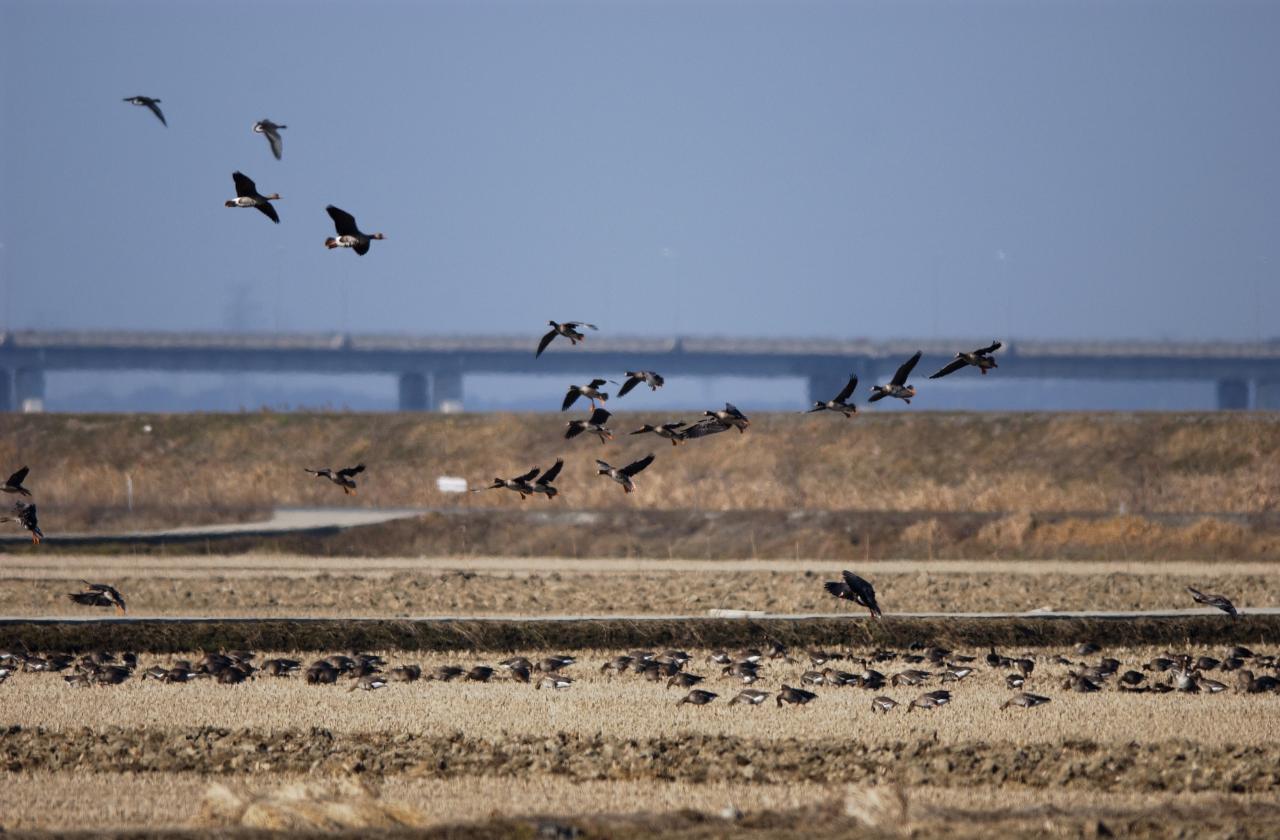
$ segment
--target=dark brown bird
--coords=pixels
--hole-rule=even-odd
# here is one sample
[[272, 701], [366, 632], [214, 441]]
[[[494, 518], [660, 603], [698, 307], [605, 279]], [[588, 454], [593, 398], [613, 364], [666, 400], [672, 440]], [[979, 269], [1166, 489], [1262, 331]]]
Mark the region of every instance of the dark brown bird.
[[270, 202], [281, 198], [279, 194], [263, 195], [258, 192], [254, 181], [237, 170], [233, 175], [237, 197], [226, 201], [225, 207], [250, 207], [258, 209], [275, 223], [279, 224], [279, 218], [277, 212]]
[[941, 378], [968, 366], [974, 366], [979, 368], [981, 374], [986, 375], [990, 369], [998, 368], [996, 360], [990, 355], [1004, 346], [998, 339], [988, 346], [967, 353], [963, 352], [957, 353], [954, 359], [928, 378], [933, 379]]
[[626, 371], [627, 378], [621, 386], [617, 394], [618, 399], [623, 397], [639, 384], [643, 382], [649, 386], [652, 392], [664, 385], [665, 381], [663, 377], [654, 371]]
[[798, 705], [805, 705], [818, 697], [815, 693], [792, 687], [784, 683], [775, 698], [776, 706], [780, 707], [784, 702], [789, 704]]
[[913, 700], [908, 706], [908, 713], [914, 708], [930, 709], [940, 707], [950, 702], [951, 698], [950, 692], [945, 690], [937, 690], [928, 692]]
[[650, 465], [656, 457], [651, 453], [644, 457], [624, 467], [616, 468], [601, 460], [597, 459], [598, 475], [607, 475], [622, 486], [625, 492], [629, 494], [635, 489], [633, 477]]
[[1192, 596], [1194, 601], [1197, 603], [1216, 608], [1228, 614], [1233, 618], [1237, 617], [1238, 613], [1237, 609], [1229, 599], [1219, 594], [1203, 593], [1189, 586], [1186, 588]]
[[22, 485], [29, 472], [29, 467], [25, 465], [8, 477], [4, 484], [0, 486], [0, 492], [20, 495], [29, 497], [32, 494]]
[[902, 399], [905, 403], [910, 404], [910, 400], [916, 395], [916, 388], [905, 384], [915, 366], [919, 361], [922, 355], [921, 351], [917, 351], [914, 355], [900, 366], [895, 373], [889, 385], [885, 386], [877, 385], [872, 386], [872, 395], [868, 401], [875, 402], [886, 397], [891, 397]]
[[574, 347], [579, 342], [585, 340], [585, 335], [577, 329], [581, 327], [585, 327], [594, 331], [599, 329], [594, 325], [583, 322], [567, 322], [559, 323], [552, 320], [548, 322], [552, 329], [542, 337], [535, 353], [535, 358], [539, 357], [557, 336], [563, 336], [569, 340]]
[[612, 432], [605, 425], [611, 416], [610, 412], [602, 407], [596, 407], [588, 419], [568, 421], [564, 439], [571, 439], [586, 432], [596, 435], [602, 444], [614, 438]]
[[359, 230], [352, 215], [330, 204], [325, 210], [333, 221], [338, 236], [326, 238], [325, 244], [328, 249], [341, 248], [350, 248], [362, 256], [368, 252], [371, 240], [382, 240], [386, 238], [383, 233], [365, 234]]
[[676, 706], [681, 705], [686, 703], [699, 706], [708, 704], [719, 696], [715, 693], [698, 689], [694, 689], [677, 701]]
[[848, 570], [842, 572], [842, 580], [825, 582], [824, 587], [831, 595], [841, 599], [849, 600], [868, 609], [872, 617], [882, 619], [882, 613], [877, 603], [874, 588], [871, 583]]
[[344, 494], [355, 494], [357, 486], [353, 478], [365, 470], [365, 465], [361, 463], [353, 467], [348, 467], [335, 472], [330, 468], [314, 469], [304, 468], [305, 472], [327, 479], [344, 489]]
[[38, 524], [37, 506], [34, 502], [30, 503], [16, 502], [13, 509], [16, 515], [8, 517], [0, 517], [0, 523], [14, 521], [20, 524], [30, 532], [33, 544], [39, 545], [44, 537], [43, 533]]
[[1032, 708], [1049, 702], [1051, 698], [1026, 692], [1019, 692], [1003, 703], [1000, 708], [1005, 710], [1011, 706], [1023, 708]]
[[858, 383], [858, 378], [855, 373], [849, 379], [844, 387], [833, 399], [823, 402], [815, 401], [813, 407], [805, 413], [812, 413], [822, 411], [830, 411], [843, 414], [847, 419], [857, 413], [856, 405], [847, 402], [854, 392]]
[[161, 101], [161, 99], [144, 96], [125, 97], [123, 101], [139, 106], [147, 107], [167, 128], [167, 122], [161, 110], [158, 105]]
[[126, 613], [126, 604], [119, 591], [109, 584], [94, 583], [83, 581], [85, 588], [83, 592], [68, 594], [69, 599], [76, 603], [88, 606], [101, 607], [114, 607], [116, 611], [122, 614]]

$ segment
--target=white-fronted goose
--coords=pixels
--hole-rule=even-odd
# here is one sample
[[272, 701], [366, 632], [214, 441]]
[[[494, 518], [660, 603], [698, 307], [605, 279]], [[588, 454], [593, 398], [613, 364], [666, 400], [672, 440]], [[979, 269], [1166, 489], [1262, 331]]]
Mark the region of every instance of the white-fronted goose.
[[29, 472], [29, 467], [24, 465], [7, 479], [3, 485], [0, 485], [0, 491], [11, 494], [17, 494], [28, 497], [32, 494], [22, 485]]
[[610, 412], [602, 407], [597, 407], [587, 420], [578, 420], [568, 421], [564, 439], [571, 439], [583, 433], [588, 432], [597, 436], [602, 444], [613, 438], [613, 434], [605, 425], [611, 416]]
[[805, 690], [792, 687], [784, 683], [775, 698], [776, 706], [781, 707], [783, 703], [795, 705], [803, 705], [808, 703], [817, 698], [817, 694]]
[[13, 521], [18, 523], [30, 532], [33, 544], [40, 544], [44, 536], [38, 522], [37, 508], [35, 503], [16, 502], [13, 508], [16, 516], [6, 517], [0, 517], [0, 523]]
[[598, 475], [607, 475], [622, 486], [625, 492], [629, 494], [635, 489], [633, 477], [646, 468], [653, 462], [655, 455], [651, 453], [644, 457], [621, 468], [616, 468], [601, 460], [597, 459]]
[[345, 494], [356, 494], [357, 485], [353, 478], [365, 470], [365, 465], [361, 463], [353, 467], [348, 467], [335, 472], [330, 468], [314, 469], [304, 468], [305, 472], [327, 479], [342, 488]]
[[868, 609], [872, 617], [882, 619], [882, 613], [877, 603], [874, 588], [870, 582], [845, 569], [842, 573], [842, 580], [825, 582], [824, 587], [831, 595], [841, 599], [849, 600]]
[[694, 689], [677, 701], [676, 705], [690, 704], [699, 706], [708, 704], [719, 696], [718, 694], [700, 689]]
[[725, 425], [737, 428], [741, 434], [750, 426], [750, 420], [737, 407], [726, 401], [724, 410], [704, 411], [704, 415], [714, 419]]
[[597, 378], [584, 385], [570, 385], [562, 404], [562, 411], [568, 410], [580, 396], [585, 396], [590, 400], [594, 410], [596, 400], [607, 402], [609, 394], [601, 391], [600, 387], [606, 384], [606, 380]]
[[847, 419], [857, 413], [856, 405], [847, 402], [854, 392], [858, 383], [858, 376], [852, 374], [843, 389], [832, 399], [825, 402], [815, 401], [813, 407], [805, 413], [812, 413], [822, 411], [830, 411], [843, 414]]
[[277, 212], [269, 201], [281, 199], [279, 194], [263, 195], [259, 193], [253, 180], [236, 170], [232, 175], [235, 185], [237, 198], [225, 201], [225, 207], [231, 207], [256, 208], [278, 225], [279, 219]]
[[341, 248], [350, 248], [358, 255], [364, 256], [368, 251], [372, 240], [382, 240], [386, 238], [383, 233], [366, 234], [360, 231], [353, 216], [333, 205], [328, 205], [326, 211], [333, 221], [338, 236], [326, 238], [325, 244], [328, 249]]
[[873, 714], [877, 712], [886, 714], [900, 704], [897, 701], [887, 696], [876, 696], [871, 702]]
[[552, 484], [558, 476], [562, 469], [564, 463], [563, 459], [558, 458], [551, 468], [550, 468], [532, 484], [532, 492], [546, 495], [548, 499], [554, 499], [558, 494], [558, 489]]
[[539, 357], [557, 336], [563, 336], [569, 340], [574, 347], [579, 342], [585, 340], [585, 335], [577, 328], [585, 327], [594, 331], [599, 329], [594, 325], [583, 322], [569, 322], [559, 323], [552, 320], [548, 322], [552, 329], [542, 337], [535, 353], [535, 358]]
[[528, 496], [536, 492], [531, 482], [541, 471], [539, 467], [535, 467], [528, 472], [514, 478], [507, 479], [495, 477], [492, 484], [482, 488], [476, 488], [471, 492], [479, 492], [494, 489], [507, 489], [517, 493], [522, 501]]
[[705, 681], [705, 677], [685, 672], [680, 672], [671, 676], [666, 683], [666, 688], [677, 687], [685, 689], [689, 689]]
[[628, 434], [637, 435], [647, 433], [653, 433], [659, 436], [670, 440], [673, 446], [677, 445], [684, 440], [684, 435], [680, 430], [685, 424], [682, 422], [674, 422], [656, 426], [649, 424], [645, 424], [639, 429]]
[[740, 703], [744, 703], [755, 706], [759, 706], [770, 696], [769, 692], [762, 691], [751, 689], [743, 689], [729, 701], [728, 706], [736, 705]]
[[998, 367], [996, 360], [990, 355], [1002, 347], [1002, 342], [997, 340], [988, 346], [967, 353], [963, 352], [957, 353], [954, 359], [928, 378], [933, 379], [942, 378], [967, 366], [978, 367], [982, 375], [986, 375], [990, 369]]
[[1019, 692], [1011, 697], [1000, 706], [1002, 710], [1010, 707], [1031, 708], [1051, 702], [1049, 697], [1026, 692]]
[[664, 385], [664, 377], [653, 371], [626, 371], [627, 378], [620, 387], [616, 397], [621, 398], [631, 391], [634, 387], [642, 382], [647, 384], [653, 392]]
[[1229, 599], [1224, 596], [1218, 594], [1206, 593], [1201, 592], [1192, 587], [1188, 586], [1187, 589], [1196, 603], [1216, 608], [1228, 614], [1232, 617], [1237, 617], [1238, 613], [1237, 609]]
[[912, 397], [916, 395], [916, 388], [905, 383], [922, 355], [922, 351], [917, 351], [914, 355], [900, 366], [887, 386], [876, 385], [872, 386], [872, 395], [868, 402], [875, 402], [886, 397], [892, 397], [900, 399], [909, 404]]
[[937, 690], [928, 692], [913, 700], [908, 706], [908, 713], [914, 708], [930, 709], [940, 707], [950, 702], [951, 698], [950, 692], [945, 690]]
[[263, 134], [268, 141], [273, 155], [279, 161], [282, 157], [282, 139], [278, 131], [288, 128], [286, 125], [277, 124], [270, 120], [265, 118], [253, 124], [253, 132]]
[[370, 674], [359, 677], [356, 682], [348, 691], [362, 690], [367, 691], [372, 691], [386, 687], [388, 683], [382, 675], [378, 674]]
[[556, 674], [546, 674], [535, 684], [535, 689], [548, 688], [554, 690], [563, 690], [572, 685], [573, 679], [568, 676]]
[[167, 127], [167, 122], [164, 115], [158, 106], [161, 101], [161, 99], [144, 96], [125, 97], [123, 101], [139, 106], [146, 107]]
[[127, 611], [125, 601], [119, 591], [111, 585], [86, 581], [82, 581], [85, 587], [84, 591], [77, 593], [68, 593], [69, 600], [82, 605], [98, 607], [112, 607], [118, 612], [124, 615]]

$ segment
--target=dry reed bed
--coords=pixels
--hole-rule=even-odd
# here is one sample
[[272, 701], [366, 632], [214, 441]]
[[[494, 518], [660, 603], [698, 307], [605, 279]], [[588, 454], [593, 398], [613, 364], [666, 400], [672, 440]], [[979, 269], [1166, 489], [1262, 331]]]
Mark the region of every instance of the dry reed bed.
[[[805, 509], [932, 511], [1263, 512], [1275, 510], [1280, 497], [1280, 475], [1272, 468], [1280, 454], [1280, 418], [1267, 414], [869, 414], [847, 423], [785, 415], [758, 415], [747, 435], [729, 433], [674, 449], [662, 441], [625, 437], [606, 447], [560, 439], [566, 414], [530, 415], [32, 415], [11, 417], [0, 430], [0, 463], [31, 462], [32, 485], [51, 521], [68, 531], [87, 523], [134, 527], [127, 519], [102, 515], [125, 507], [125, 474], [132, 478], [137, 513], [186, 511], [184, 519], [211, 509], [345, 503], [332, 486], [303, 475], [300, 467], [364, 461], [371, 467], [355, 504], [383, 506], [457, 506], [520, 505], [496, 494], [461, 497], [439, 494], [432, 479], [439, 475], [462, 475], [475, 483], [567, 456], [561, 484], [566, 503], [579, 508], [643, 507], [672, 510]], [[594, 458], [624, 459], [651, 450], [660, 454], [634, 499], [594, 476]], [[612, 422], [619, 432], [666, 416], [625, 413]]]

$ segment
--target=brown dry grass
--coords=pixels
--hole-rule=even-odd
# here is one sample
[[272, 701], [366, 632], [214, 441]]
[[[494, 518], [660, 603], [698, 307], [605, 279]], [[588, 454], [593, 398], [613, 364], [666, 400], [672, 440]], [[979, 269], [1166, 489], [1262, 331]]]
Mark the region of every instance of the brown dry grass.
[[[474, 483], [567, 456], [561, 504], [584, 509], [751, 510], [1034, 511], [1252, 513], [1275, 511], [1280, 503], [1280, 418], [1267, 414], [1035, 414], [977, 415], [924, 413], [865, 417], [846, 423], [784, 415], [758, 415], [747, 435], [725, 434], [674, 449], [661, 441], [625, 437], [607, 447], [561, 439], [564, 415], [339, 415], [13, 416], [0, 427], [0, 464], [31, 463], [31, 483], [54, 529], [71, 530], [92, 525], [124, 530], [154, 519], [192, 521], [279, 505], [486, 506], [520, 507], [517, 499], [494, 493], [458, 497], [437, 492], [436, 475], [463, 475]], [[641, 478], [641, 493], [630, 498], [594, 475], [594, 457], [622, 461], [652, 449], [660, 458]], [[300, 467], [363, 461], [370, 467], [358, 498], [345, 500], [332, 485], [304, 476]], [[125, 473], [133, 476], [136, 514], [132, 520], [122, 516]], [[666, 417], [623, 413], [612, 424], [620, 431]]]

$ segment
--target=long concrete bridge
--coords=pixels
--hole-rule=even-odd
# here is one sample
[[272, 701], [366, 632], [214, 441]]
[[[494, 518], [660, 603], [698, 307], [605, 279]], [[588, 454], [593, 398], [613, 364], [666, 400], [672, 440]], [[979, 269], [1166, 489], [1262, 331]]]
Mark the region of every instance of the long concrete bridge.
[[[807, 379], [813, 399], [826, 399], [840, 389], [851, 370], [866, 384], [886, 380], [901, 361], [919, 348], [925, 353], [918, 369], [922, 376], [946, 363], [958, 351], [988, 343], [988, 337], [944, 341], [615, 337], [593, 333], [576, 348], [559, 338], [540, 359], [533, 356], [539, 335], [453, 337], [327, 334], [247, 334], [83, 331], [0, 331], [0, 411], [42, 410], [47, 371], [127, 371], [370, 374], [399, 376], [399, 408], [414, 411], [461, 406], [465, 374], [596, 374], [617, 379], [625, 369], [654, 369], [666, 376], [798, 377]], [[1204, 381], [1216, 383], [1218, 406], [1223, 409], [1280, 409], [1280, 342], [1012, 341], [998, 354], [1001, 378], [1133, 381]]]

